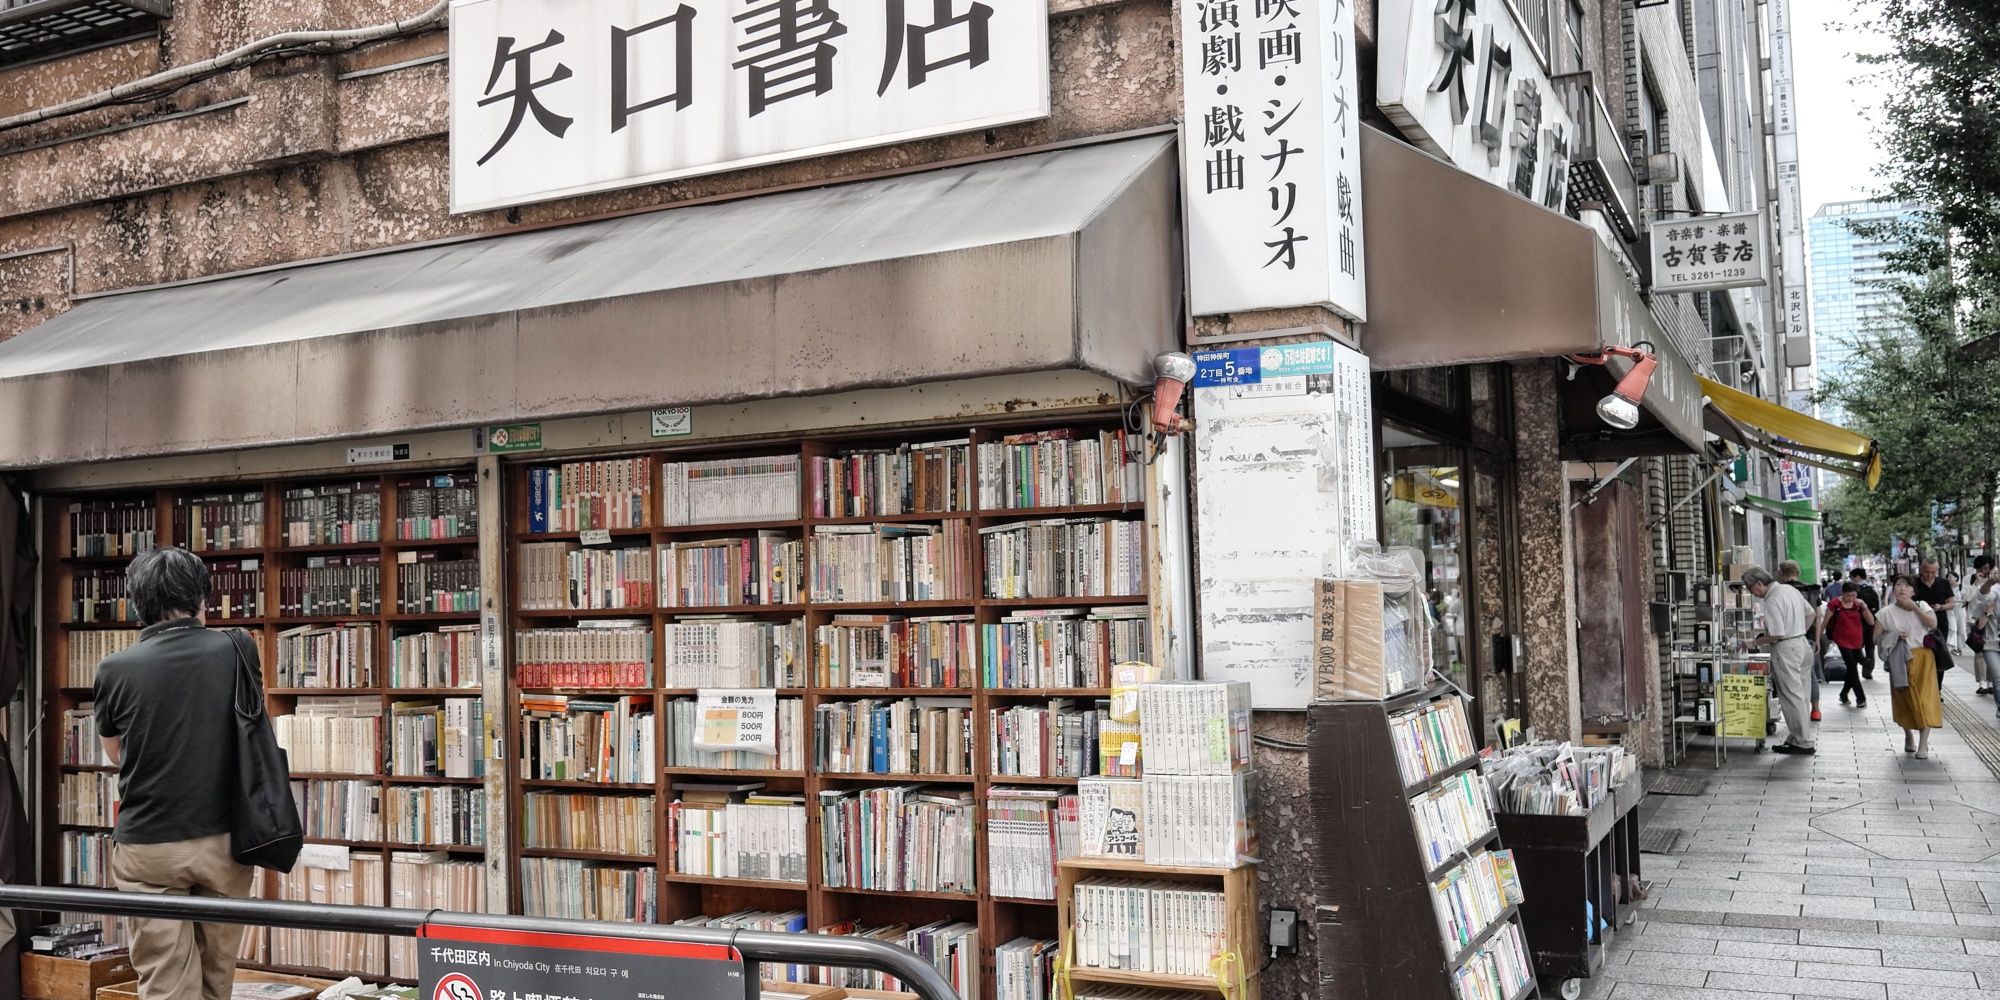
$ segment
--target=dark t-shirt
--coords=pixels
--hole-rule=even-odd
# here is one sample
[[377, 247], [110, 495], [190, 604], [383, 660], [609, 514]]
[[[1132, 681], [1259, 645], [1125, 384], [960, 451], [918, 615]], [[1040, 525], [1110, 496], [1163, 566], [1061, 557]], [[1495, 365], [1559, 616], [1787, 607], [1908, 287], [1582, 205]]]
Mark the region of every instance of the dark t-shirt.
[[1926, 584], [1916, 577], [1909, 578], [1914, 590], [1914, 600], [1928, 604], [1935, 610], [1944, 602], [1950, 600], [1955, 596], [1954, 589], [1946, 577], [1940, 575], [1930, 584]]
[[122, 739], [121, 800], [113, 839], [123, 843], [146, 844], [181, 841], [229, 832], [235, 761], [233, 704], [236, 658], [228, 635], [208, 629], [193, 619], [176, 619], [147, 626], [134, 646], [105, 658], [98, 668], [94, 698], [98, 733]]

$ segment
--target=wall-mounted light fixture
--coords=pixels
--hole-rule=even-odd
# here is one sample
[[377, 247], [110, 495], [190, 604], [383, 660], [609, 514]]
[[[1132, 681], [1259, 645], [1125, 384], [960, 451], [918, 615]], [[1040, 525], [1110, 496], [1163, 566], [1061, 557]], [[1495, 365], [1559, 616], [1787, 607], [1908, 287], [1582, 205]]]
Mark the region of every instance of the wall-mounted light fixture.
[[1569, 360], [1578, 365], [1606, 365], [1611, 357], [1622, 357], [1632, 361], [1633, 365], [1619, 381], [1611, 394], [1604, 397], [1597, 406], [1597, 414], [1607, 425], [1622, 430], [1633, 430], [1639, 422], [1639, 408], [1657, 365], [1650, 343], [1642, 341], [1633, 347], [1606, 346], [1599, 354], [1571, 355]]
[[1170, 352], [1157, 355], [1152, 363], [1156, 374], [1151, 422], [1155, 431], [1162, 435], [1177, 433], [1186, 427], [1186, 421], [1176, 413], [1185, 388], [1196, 373], [1196, 364], [1187, 353]]

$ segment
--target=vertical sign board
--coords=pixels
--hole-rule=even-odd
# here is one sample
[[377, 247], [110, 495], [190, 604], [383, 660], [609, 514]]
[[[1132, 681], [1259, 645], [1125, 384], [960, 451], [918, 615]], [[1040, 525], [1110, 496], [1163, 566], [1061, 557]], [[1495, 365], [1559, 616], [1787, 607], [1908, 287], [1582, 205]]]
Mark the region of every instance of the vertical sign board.
[[1651, 290], [1654, 294], [1710, 291], [1764, 285], [1769, 237], [1761, 212], [1752, 212], [1654, 220], [1649, 223], [1651, 254]]
[[1469, 172], [1559, 213], [1566, 210], [1568, 170], [1572, 152], [1579, 144], [1579, 129], [1542, 67], [1536, 45], [1526, 37], [1505, 3], [1494, 0], [1381, 0], [1378, 6], [1377, 99], [1380, 108], [1412, 142]]
[[1766, 677], [1760, 674], [1740, 673], [1721, 674], [1717, 680], [1717, 689], [1720, 702], [1721, 737], [1764, 740], [1767, 734], [1768, 702]]
[[1049, 116], [1048, 0], [453, 0], [449, 17], [452, 211], [471, 212], [979, 129]]
[[1183, 0], [1179, 5], [1184, 88], [1182, 151], [1191, 311], [1197, 315], [1323, 305], [1358, 322], [1366, 319], [1366, 273], [1359, 154], [1359, 118], [1353, 0]]
[[418, 928], [420, 1000], [739, 1000], [757, 995], [739, 951], [729, 946], [668, 942], [610, 936], [508, 930], [432, 923]]
[[1781, 498], [1785, 501], [1812, 501], [1815, 497], [1813, 471], [1811, 467], [1788, 459], [1780, 459], [1779, 466], [1781, 485]]
[[1202, 647], [1199, 662], [1204, 679], [1245, 681], [1251, 684], [1253, 707], [1260, 710], [1303, 710], [1311, 703], [1314, 581], [1347, 574], [1349, 544], [1377, 538], [1372, 412], [1367, 358], [1359, 352], [1327, 340], [1307, 343], [1198, 352], [1192, 386], [1200, 488], [1196, 518]]
[[1805, 236], [1796, 121], [1794, 68], [1789, 0], [1770, 0], [1767, 14], [1770, 27], [1770, 78], [1771, 82], [1773, 150], [1778, 191], [1776, 227], [1780, 250], [1785, 365], [1804, 368], [1812, 363], [1813, 345], [1808, 311], [1809, 285], [1805, 255]]

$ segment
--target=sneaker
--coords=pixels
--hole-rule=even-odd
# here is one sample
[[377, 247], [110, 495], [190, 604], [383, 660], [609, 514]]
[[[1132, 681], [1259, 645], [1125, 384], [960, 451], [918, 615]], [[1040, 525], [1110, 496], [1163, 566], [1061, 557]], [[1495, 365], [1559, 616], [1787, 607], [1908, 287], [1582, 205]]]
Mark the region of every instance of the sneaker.
[[1774, 753], [1793, 755], [1812, 755], [1816, 753], [1815, 748], [1803, 747], [1788, 742], [1779, 744], [1772, 748]]
[[1843, 706], [1847, 706], [1849, 703], [1847, 696], [1843, 693], [1840, 697], [1840, 702]]
[[1867, 702], [1865, 698], [1858, 698], [1856, 706], [1858, 708], [1863, 708], [1867, 707]]
[[1816, 708], [1811, 710], [1810, 719], [1813, 721], [1822, 721], [1822, 715], [1820, 709]]
[[1915, 752], [1915, 759], [1924, 760], [1930, 759], [1930, 752], [1927, 750], [1919, 750]]

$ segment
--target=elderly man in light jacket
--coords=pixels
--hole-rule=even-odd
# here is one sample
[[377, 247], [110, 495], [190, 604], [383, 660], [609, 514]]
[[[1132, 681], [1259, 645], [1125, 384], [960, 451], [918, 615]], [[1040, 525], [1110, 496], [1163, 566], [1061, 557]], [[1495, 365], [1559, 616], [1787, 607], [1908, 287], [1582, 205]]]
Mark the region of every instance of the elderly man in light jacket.
[[1796, 588], [1779, 584], [1771, 574], [1757, 566], [1743, 572], [1739, 581], [1761, 601], [1766, 631], [1755, 643], [1771, 651], [1770, 679], [1788, 731], [1785, 742], [1773, 748], [1776, 753], [1809, 755], [1816, 752], [1811, 717], [1810, 696], [1812, 681], [1812, 644], [1808, 638], [1814, 618], [1810, 605]]

